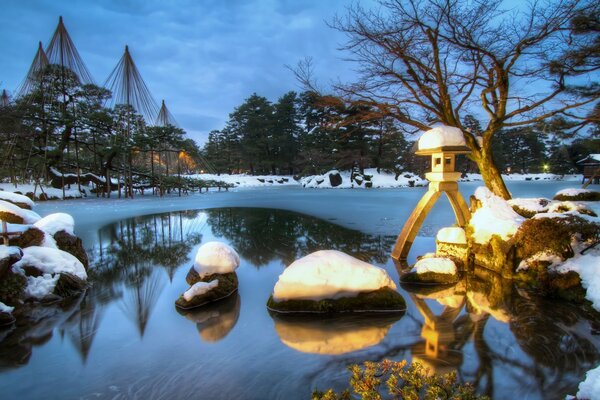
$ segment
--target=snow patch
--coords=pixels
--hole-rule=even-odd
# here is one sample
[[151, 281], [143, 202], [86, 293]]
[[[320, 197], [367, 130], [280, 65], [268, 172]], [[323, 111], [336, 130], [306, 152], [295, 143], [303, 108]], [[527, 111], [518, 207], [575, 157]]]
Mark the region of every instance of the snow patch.
[[478, 187], [475, 192], [475, 197], [481, 201], [482, 207], [475, 212], [472, 216], [469, 224], [473, 229], [473, 235], [476, 243], [487, 243], [491, 239], [492, 235], [498, 235], [505, 240], [514, 235], [525, 219], [514, 211], [507, 201], [493, 194], [490, 190], [485, 187]]
[[240, 264], [240, 257], [234, 249], [226, 244], [214, 241], [203, 244], [198, 250], [195, 260], [194, 268], [201, 278], [213, 274], [224, 274], [234, 272]]
[[600, 250], [590, 251], [583, 255], [577, 254], [575, 257], [568, 259], [563, 263], [554, 268], [555, 271], [561, 273], [565, 273], [569, 271], [575, 271], [580, 275], [582, 287], [586, 290], [586, 299], [588, 299], [596, 310], [600, 311]]
[[587, 371], [585, 380], [579, 384], [578, 391], [576, 395], [578, 399], [600, 400], [600, 365], [595, 368]]
[[208, 282], [198, 282], [191, 286], [183, 295], [184, 299], [189, 302], [195, 297], [202, 295], [217, 287], [219, 282], [217, 279]]
[[72, 235], [74, 235], [74, 220], [72, 216], [68, 214], [64, 213], [54, 213], [42, 218], [33, 225], [46, 233], [53, 235], [58, 232], [63, 230]]
[[0, 245], [0, 260], [8, 258], [12, 256], [20, 256], [21, 252], [19, 247], [13, 246]]
[[14, 309], [15, 308], [10, 306], [3, 304], [5, 303], [0, 302], [0, 312], [8, 313], [12, 313], [12, 312]]
[[450, 259], [442, 257], [433, 257], [429, 258], [423, 258], [417, 261], [417, 262], [413, 267], [411, 272], [415, 272], [418, 274], [422, 274], [430, 272], [440, 274], [449, 274], [454, 275], [457, 273], [457, 269], [455, 263]]
[[418, 147], [419, 151], [433, 149], [446, 146], [466, 146], [466, 144], [463, 133], [459, 128], [442, 125], [440, 125], [430, 130], [425, 132], [418, 141]]
[[466, 244], [467, 242], [466, 235], [464, 229], [460, 227], [446, 227], [439, 230], [437, 234], [436, 238], [438, 242], [458, 244]]
[[41, 299], [53, 293], [57, 282], [60, 276], [59, 274], [52, 275], [48, 273], [38, 277], [27, 276], [27, 285], [25, 289], [25, 293], [28, 297], [32, 297], [37, 299]]
[[362, 261], [344, 253], [333, 250], [322, 250], [310, 254], [293, 262], [280, 276], [274, 288], [273, 297], [274, 301], [281, 301], [293, 299], [313, 300], [332, 299], [357, 295], [361, 292], [369, 292], [388, 287], [396, 290], [396, 286], [385, 270]]

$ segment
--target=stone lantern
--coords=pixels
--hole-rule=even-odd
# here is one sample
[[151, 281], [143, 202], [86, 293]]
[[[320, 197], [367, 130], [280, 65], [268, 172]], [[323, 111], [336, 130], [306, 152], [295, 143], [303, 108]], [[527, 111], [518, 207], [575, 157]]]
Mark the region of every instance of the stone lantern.
[[426, 178], [430, 181], [429, 188], [415, 208], [407, 221], [398, 237], [392, 253], [392, 258], [399, 260], [406, 260], [411, 246], [423, 222], [435, 203], [443, 192], [447, 195], [455, 215], [457, 223], [460, 227], [464, 227], [470, 218], [470, 214], [467, 204], [458, 190], [458, 180], [462, 173], [455, 171], [456, 154], [467, 154], [471, 151], [466, 145], [462, 131], [458, 128], [440, 125], [424, 133], [418, 141], [418, 149], [415, 154], [423, 156], [431, 156], [431, 172], [426, 173]]

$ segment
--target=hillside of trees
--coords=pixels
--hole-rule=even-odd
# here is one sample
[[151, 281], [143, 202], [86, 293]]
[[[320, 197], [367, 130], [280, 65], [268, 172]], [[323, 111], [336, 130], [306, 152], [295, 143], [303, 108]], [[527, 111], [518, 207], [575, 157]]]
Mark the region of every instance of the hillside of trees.
[[[349, 104], [332, 97], [322, 96], [310, 91], [300, 93], [288, 92], [274, 102], [256, 94], [249, 97], [229, 115], [229, 119], [223, 129], [211, 131], [201, 153], [218, 173], [232, 173], [308, 175], [322, 173], [334, 168], [349, 169], [356, 165], [361, 168], [378, 168], [398, 173], [405, 171], [423, 173], [427, 165], [423, 158], [414, 156], [414, 142], [417, 136], [411, 132], [401, 130], [391, 117], [382, 117], [374, 110], [362, 104]], [[557, 174], [578, 173], [576, 162], [591, 153], [600, 153], [600, 140], [597, 129], [586, 136], [572, 137], [556, 129], [550, 130], [549, 125], [540, 124], [531, 126], [503, 130], [493, 138], [493, 156], [498, 168], [505, 173], [530, 173], [549, 172]], [[462, 123], [476, 134], [482, 129], [479, 122], [473, 115], [467, 115]], [[463, 158], [459, 168], [464, 172], [477, 172], [476, 164]]]

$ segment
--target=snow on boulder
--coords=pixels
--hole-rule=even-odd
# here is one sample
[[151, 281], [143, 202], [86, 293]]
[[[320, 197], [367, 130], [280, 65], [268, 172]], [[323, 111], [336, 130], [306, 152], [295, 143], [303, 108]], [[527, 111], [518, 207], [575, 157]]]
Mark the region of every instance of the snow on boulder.
[[436, 237], [437, 241], [446, 243], [461, 244], [467, 244], [466, 234], [463, 228], [459, 227], [446, 227], [439, 230]]
[[42, 218], [38, 221], [34, 223], [34, 226], [51, 235], [53, 235], [59, 231], [64, 231], [70, 234], [70, 235], [74, 235], [74, 220], [72, 216], [68, 214], [64, 213], [54, 213]]
[[369, 292], [384, 288], [396, 289], [396, 285], [389, 276], [386, 271], [341, 252], [333, 250], [321, 250], [294, 261], [280, 276], [274, 288], [273, 297], [274, 301], [297, 300], [308, 300], [335, 299], [354, 296], [362, 292]]
[[554, 197], [555, 200], [568, 200], [591, 201], [600, 201], [600, 192], [592, 190], [587, 189], [573, 188], [569, 188], [558, 191]]
[[585, 380], [579, 384], [578, 391], [576, 397], [579, 399], [600, 400], [600, 365], [595, 368], [587, 371]]
[[573, 202], [574, 201], [558, 201], [560, 202], [555, 202], [550, 205], [547, 212], [551, 214], [556, 213], [571, 213], [588, 215], [592, 216], [596, 216], [595, 212], [589, 207], [586, 204]]
[[525, 220], [525, 218], [516, 213], [507, 201], [493, 194], [490, 190], [485, 187], [478, 187], [475, 192], [475, 198], [481, 202], [481, 207], [472, 214], [469, 224], [473, 230], [473, 236], [476, 243], [484, 244], [490, 241], [492, 235], [498, 235], [501, 239], [506, 240], [515, 234], [519, 227]]
[[28, 197], [17, 193], [9, 192], [4, 190], [0, 190], [0, 200], [7, 201], [16, 205], [22, 208], [30, 209], [34, 206], [34, 202]]
[[[8, 306], [1, 302], [0, 303], [0, 327], [5, 327], [11, 325], [15, 322], [15, 317], [11, 314], [15, 307], [12, 307]], [[0, 341], [2, 341], [2, 339], [0, 336]]]
[[226, 244], [214, 241], [203, 244], [198, 250], [193, 267], [198, 274], [200, 278], [214, 274], [224, 274], [234, 272], [240, 264], [240, 257], [234, 249]]
[[32, 224], [36, 222], [42, 218], [36, 213], [34, 211], [23, 209], [12, 203], [4, 200], [0, 200], [0, 219], [7, 222], [11, 223], [22, 224], [20, 223], [28, 224]]
[[520, 215], [529, 218], [536, 214], [541, 213], [547, 212], [550, 201], [544, 198], [515, 198], [508, 200], [508, 204]]
[[87, 274], [83, 265], [79, 260], [72, 255], [62, 250], [52, 248], [35, 246], [22, 249], [23, 255], [20, 261], [14, 264], [15, 269], [28, 266], [38, 268], [43, 274], [53, 274], [68, 273], [77, 277], [83, 280], [87, 280]]
[[569, 188], [558, 191], [555, 196], [564, 196], [575, 197], [579, 195], [584, 194], [593, 193], [594, 191], [593, 190], [577, 188]]
[[414, 266], [412, 270], [418, 274], [434, 273], [437, 274], [449, 274], [453, 275], [457, 273], [457, 269], [455, 263], [451, 259], [442, 257], [432, 257], [430, 258], [423, 258], [418, 261]]
[[419, 151], [439, 148], [449, 146], [466, 146], [466, 144], [463, 133], [459, 128], [442, 125], [439, 125], [430, 130], [426, 131], [421, 137], [418, 142], [418, 149]]
[[572, 258], [568, 259], [561, 265], [555, 267], [555, 271], [559, 273], [566, 273], [570, 271], [574, 271], [578, 273], [581, 279], [581, 285], [586, 291], [585, 297], [591, 302], [593, 307], [600, 312], [600, 251], [591, 251], [583, 255], [579, 254]]
[[183, 294], [183, 298], [187, 301], [191, 301], [194, 297], [203, 295], [210, 291], [218, 286], [219, 281], [215, 279], [209, 282], [198, 282], [193, 285]]
[[42, 299], [50, 295], [54, 292], [56, 285], [60, 277], [59, 273], [54, 275], [48, 273], [41, 276], [36, 277], [30, 276], [27, 277], [27, 285], [25, 289], [25, 294], [29, 297], [37, 299]]

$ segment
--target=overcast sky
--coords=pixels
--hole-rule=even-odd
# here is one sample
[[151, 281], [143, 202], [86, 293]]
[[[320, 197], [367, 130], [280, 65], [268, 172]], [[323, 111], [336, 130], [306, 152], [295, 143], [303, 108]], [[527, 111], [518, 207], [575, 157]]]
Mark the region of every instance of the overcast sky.
[[337, 13], [342, 15], [350, 0], [149, 0], [143, 1], [119, 0], [78, 1], [74, 0], [3, 0], [0, 15], [0, 88], [15, 91], [23, 79], [36, 52], [38, 40], [47, 46], [61, 14], [69, 33], [97, 84], [103, 84], [123, 53], [124, 47], [127, 43], [133, 58], [157, 102], [164, 99], [175, 118], [190, 136], [202, 144], [210, 130], [222, 128], [231, 111], [254, 92], [274, 101], [287, 91], [300, 89], [292, 74], [284, 65], [294, 65], [307, 55], [314, 58], [316, 76], [323, 84], [337, 79], [348, 80], [353, 76], [351, 63], [343, 61], [344, 54], [337, 50], [344, 41], [344, 36], [325, 25]]

